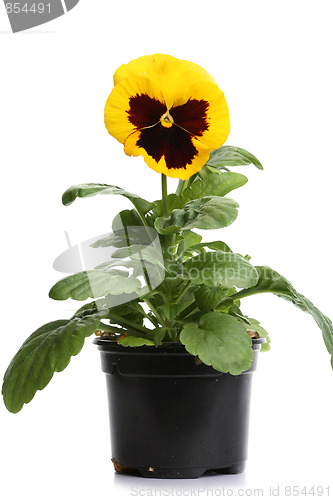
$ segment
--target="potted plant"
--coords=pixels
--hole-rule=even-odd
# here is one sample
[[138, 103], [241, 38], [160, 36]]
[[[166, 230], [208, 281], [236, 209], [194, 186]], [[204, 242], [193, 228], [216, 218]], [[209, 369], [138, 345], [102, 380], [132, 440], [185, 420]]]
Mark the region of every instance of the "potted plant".
[[[244, 314], [239, 301], [251, 295], [269, 292], [290, 301], [313, 317], [321, 329], [328, 352], [333, 353], [333, 323], [277, 272], [268, 267], [251, 265], [250, 257], [233, 252], [224, 241], [204, 241], [197, 230], [219, 229], [234, 223], [239, 205], [226, 195], [248, 182], [244, 175], [230, 171], [229, 167], [251, 165], [263, 169], [256, 157], [241, 148], [224, 145], [229, 133], [229, 113], [224, 95], [210, 75], [197, 65], [165, 55], [143, 56], [120, 67], [114, 75], [114, 87], [105, 106], [105, 124], [111, 135], [124, 145], [126, 155], [142, 156], [149, 167], [161, 174], [162, 198], [148, 201], [119, 187], [105, 184], [81, 184], [70, 187], [63, 195], [63, 205], [70, 205], [75, 199], [101, 194], [125, 196], [134, 208], [121, 211], [113, 220], [112, 233], [91, 242], [91, 250], [108, 257], [91, 268], [62, 279], [50, 289], [50, 297], [56, 300], [72, 299], [85, 302], [70, 319], [54, 321], [43, 326], [29, 336], [12, 360], [5, 374], [2, 391], [6, 408], [15, 414], [49, 383], [55, 372], [64, 370], [72, 357], [81, 351], [86, 337], [96, 333], [95, 342], [101, 352], [102, 368], [106, 374], [110, 411], [113, 459], [116, 471], [128, 473], [136, 472], [148, 477], [197, 477], [208, 471], [236, 473], [245, 469], [251, 378], [256, 366], [258, 350], [269, 351], [270, 337], [258, 321]], [[177, 191], [168, 194], [167, 176], [179, 179]]]

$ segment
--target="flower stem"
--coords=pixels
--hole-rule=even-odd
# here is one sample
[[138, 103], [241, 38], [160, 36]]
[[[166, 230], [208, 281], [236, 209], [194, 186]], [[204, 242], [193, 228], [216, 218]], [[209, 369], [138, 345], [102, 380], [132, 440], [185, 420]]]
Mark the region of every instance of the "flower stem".
[[192, 281], [188, 281], [188, 282], [177, 298], [174, 302], [175, 304], [179, 303], [186, 293], [190, 287], [192, 283], [190, 282]]
[[168, 208], [167, 193], [167, 178], [165, 174], [162, 174], [162, 199], [163, 211], [164, 215], [167, 215]]
[[144, 300], [155, 316], [156, 318], [162, 326], [165, 326], [164, 321], [160, 315], [157, 311], [156, 309], [150, 301], [149, 299], [144, 298]]

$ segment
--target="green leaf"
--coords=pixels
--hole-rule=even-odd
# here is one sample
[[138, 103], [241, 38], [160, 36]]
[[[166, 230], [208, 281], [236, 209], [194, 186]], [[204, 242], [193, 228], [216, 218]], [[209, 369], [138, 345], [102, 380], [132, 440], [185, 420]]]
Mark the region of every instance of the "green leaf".
[[191, 247], [193, 245], [199, 244], [202, 240], [202, 236], [192, 231], [188, 230], [183, 232], [185, 233], [177, 235], [176, 238], [175, 243], [177, 247], [177, 252], [176, 252], [178, 256], [183, 255], [182, 259], [184, 260], [187, 258], [192, 256], [192, 254], [191, 250], [187, 251], [187, 249]]
[[134, 347], [146, 345], [150, 346], [151, 345], [155, 345], [154, 341], [141, 337], [126, 335], [119, 339], [117, 342], [122, 345], [128, 347]]
[[229, 290], [221, 287], [211, 287], [204, 285], [200, 285], [202, 286], [198, 287], [194, 294], [197, 306], [202, 312], [206, 313], [214, 310], [217, 306], [225, 297], [229, 295]]
[[239, 166], [252, 164], [260, 170], [264, 169], [262, 165], [256, 157], [247, 151], [243, 149], [227, 145], [229, 146], [223, 146], [216, 150], [210, 153], [210, 157], [206, 165], [211, 166], [217, 168], [222, 168], [230, 166]]
[[94, 242], [90, 246], [94, 248], [105, 247], [111, 247], [120, 248], [127, 247], [135, 245], [152, 245], [157, 240], [158, 236], [154, 228], [147, 227], [134, 225], [129, 227], [128, 225], [122, 227], [122, 230], [118, 228], [117, 233], [112, 233], [109, 235]]
[[231, 191], [242, 186], [247, 183], [248, 179], [244, 175], [232, 172], [225, 172], [223, 173], [217, 172], [209, 175], [202, 179], [197, 177], [190, 187], [186, 188], [182, 196], [183, 204], [189, 201], [207, 196], [219, 196], [223, 197]]
[[78, 273], [64, 278], [57, 282], [51, 289], [49, 293], [50, 298], [57, 300], [65, 300], [69, 298], [76, 300], [85, 300], [88, 298], [102, 297], [108, 294], [113, 295], [130, 294], [138, 290], [141, 286], [141, 282], [136, 278], [132, 276], [125, 276], [119, 275], [119, 270], [115, 273], [109, 272], [100, 269], [96, 269]]
[[[119, 270], [114, 268], [116, 268], [123, 267], [129, 269], [129, 268], [134, 269], [133, 274], [135, 273], [135, 270], [137, 266], [141, 266], [140, 262], [136, 262], [132, 260], [114, 259], [115, 260], [105, 262], [95, 267], [94, 269], [101, 269], [105, 271], [117, 271]], [[125, 270], [121, 270], [119, 271], [123, 271]], [[128, 274], [123, 274], [126, 275]]]
[[153, 330], [153, 337], [155, 346], [156, 346], [160, 345], [163, 341], [167, 332], [167, 328], [163, 327], [158, 327]]
[[182, 230], [186, 230], [195, 228], [202, 229], [218, 229], [230, 225], [237, 217], [238, 213], [237, 211], [238, 205], [235, 201], [228, 198], [213, 196], [207, 196], [200, 199], [190, 201], [184, 205], [183, 209], [177, 209], [173, 210], [170, 216], [157, 218], [155, 222], [155, 229], [161, 234], [173, 234]]
[[189, 258], [193, 256], [194, 253], [205, 253], [207, 248], [214, 250], [220, 250], [226, 252], [232, 252], [229, 246], [224, 243], [225, 242], [219, 241], [214, 241], [212, 242], [206, 242], [195, 244], [189, 247], [185, 250], [181, 247], [178, 248], [178, 254], [183, 256], [182, 257], [183, 262]]
[[71, 319], [75, 317], [82, 317], [88, 314], [88, 315], [99, 310], [105, 309], [109, 306], [107, 304], [107, 300], [104, 296], [103, 298], [95, 300], [92, 302], [87, 303], [80, 307], [75, 313]]
[[266, 343], [261, 344], [261, 352], [268, 352], [270, 349], [270, 345], [271, 341], [268, 333], [260, 324], [256, 319], [247, 317], [248, 320], [250, 321], [251, 325], [250, 327], [247, 327], [248, 332], [257, 332], [259, 336], [259, 337], [264, 338], [266, 339]]
[[163, 200], [158, 200], [153, 203], [154, 207], [153, 212], [156, 217], [158, 217], [168, 215], [175, 209], [180, 208], [184, 205], [184, 202], [181, 197], [180, 197], [174, 193], [172, 193], [167, 196], [167, 202], [168, 212], [164, 214]]
[[169, 303], [165, 304], [161, 305], [163, 306], [158, 307], [158, 312], [162, 314], [162, 318], [163, 316], [169, 321], [174, 321], [177, 317], [180, 310], [182, 306], [181, 304]]
[[239, 288], [254, 286], [258, 280], [258, 272], [245, 258], [238, 254], [227, 252], [218, 251], [216, 252], [209, 252], [198, 255], [187, 260], [184, 264], [184, 269], [186, 274], [193, 284], [199, 285], [203, 283], [208, 286], [212, 287], [216, 286], [220, 286], [224, 288], [231, 288], [235, 286]]
[[112, 246], [117, 248], [119, 247], [123, 247], [124, 245], [124, 238], [121, 238], [120, 235], [119, 235], [112, 233], [111, 234], [105, 237], [95, 241], [95, 242], [90, 245], [93, 248], [107, 247]]
[[97, 194], [110, 195], [121, 195], [125, 197], [130, 200], [133, 204], [140, 212], [144, 214], [148, 212], [153, 208], [153, 204], [141, 198], [135, 194], [130, 193], [121, 188], [117, 186], [112, 185], [91, 183], [85, 184], [80, 184], [72, 186], [66, 190], [62, 197], [62, 203], [67, 206], [74, 202], [77, 197], [83, 198], [93, 196]]
[[265, 266], [256, 267], [259, 274], [259, 279], [257, 285], [239, 292], [232, 297], [235, 299], [241, 299], [248, 296], [260, 293], [273, 293], [278, 296], [292, 302], [295, 306], [308, 313], [313, 317], [322, 332], [325, 344], [328, 351], [331, 355], [331, 364], [333, 369], [333, 328], [332, 321], [317, 308], [316, 308], [312, 302], [301, 294], [297, 292], [288, 280], [278, 273], [270, 268]]
[[237, 375], [249, 369], [253, 358], [252, 343], [251, 339], [246, 330], [246, 326], [242, 324], [236, 319], [226, 314], [215, 312], [209, 312], [201, 317], [197, 323], [190, 323], [185, 326], [180, 335], [180, 342], [185, 345], [186, 350], [194, 356], [198, 356], [201, 361], [219, 371], [233, 375]]
[[118, 258], [122, 259], [128, 257], [134, 260], [145, 261], [160, 267], [162, 269], [164, 269], [163, 259], [163, 255], [161, 249], [157, 248], [152, 245], [148, 246], [138, 245], [131, 245], [131, 246], [118, 249], [113, 252], [112, 255], [113, 258]]
[[141, 305], [140, 305], [138, 301], [131, 301], [124, 304], [117, 306], [109, 308], [109, 315], [110, 319], [114, 315], [121, 317], [125, 322], [130, 321], [138, 325], [143, 325], [143, 320], [145, 316], [145, 312]]
[[115, 216], [112, 223], [112, 228], [113, 232], [121, 238], [124, 238], [126, 235], [127, 227], [143, 226], [143, 223], [137, 212], [134, 210], [127, 210], [122, 211]]
[[250, 325], [250, 322], [247, 317], [243, 315], [242, 310], [241, 312], [239, 305], [241, 305], [237, 303], [238, 301], [237, 302], [233, 302], [228, 309], [228, 314], [229, 314], [238, 319], [247, 325]]
[[215, 241], [211, 242], [204, 242], [197, 244], [191, 246], [188, 250], [193, 251], [200, 251], [200, 249], [208, 248], [212, 250], [218, 250], [226, 252], [232, 252], [232, 251], [228, 245], [221, 241]]
[[75, 356], [81, 351], [86, 337], [91, 335], [97, 328], [101, 320], [105, 315], [106, 311], [98, 311], [83, 317], [75, 317], [70, 320], [60, 320], [49, 323], [36, 330], [23, 344], [12, 360], [5, 374], [2, 389], [5, 405], [10, 412], [17, 413], [22, 409], [24, 403], [29, 403], [33, 398], [36, 392], [45, 388], [52, 378], [54, 373], [64, 370], [70, 362], [71, 356]]
[[[227, 313], [229, 313], [230, 308], [232, 307], [234, 303], [232, 298], [231, 298], [228, 296], [219, 304], [216, 306], [216, 310], [220, 312]], [[236, 293], [236, 289], [234, 288], [229, 290], [234, 290]]]
[[180, 241], [183, 241], [183, 250], [185, 250], [194, 245], [198, 245], [201, 241], [202, 240], [202, 236], [192, 231], [189, 231], [180, 238]]

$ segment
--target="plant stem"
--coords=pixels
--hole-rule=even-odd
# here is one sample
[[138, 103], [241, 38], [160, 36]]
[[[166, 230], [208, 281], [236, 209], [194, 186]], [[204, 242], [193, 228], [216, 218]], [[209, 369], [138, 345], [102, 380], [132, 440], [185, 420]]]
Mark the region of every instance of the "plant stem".
[[175, 304], [179, 303], [186, 293], [189, 288], [190, 288], [191, 284], [192, 284], [190, 280], [188, 282], [182, 291], [174, 302]]
[[179, 318], [182, 319], [186, 318], [189, 314], [196, 310], [197, 308], [196, 302], [195, 301], [183, 310], [181, 312], [179, 315]]
[[175, 194], [178, 196], [181, 196], [188, 185], [189, 180], [180, 180], [178, 184], [177, 189]]
[[162, 326], [166, 326], [163, 319], [162, 318], [156, 309], [150, 301], [149, 299], [144, 298], [145, 303], [146, 303], [151, 310], [155, 316], [156, 318]]
[[111, 322], [115, 323], [120, 325], [126, 329], [129, 329], [139, 331], [146, 334], [151, 332], [150, 330], [129, 320], [127, 320], [113, 313], [111, 314], [109, 318]]
[[156, 318], [151, 315], [147, 314], [143, 315], [152, 323], [155, 328], [159, 327], [158, 326], [158, 322]]
[[162, 198], [163, 214], [166, 215], [168, 211], [167, 191], [167, 178], [165, 174], [162, 174]]
[[[257, 291], [251, 291], [251, 289], [244, 289], [232, 295], [230, 295], [226, 297], [217, 305], [216, 309], [223, 305], [224, 302], [229, 299], [232, 299], [233, 301], [242, 299], [249, 296], [255, 295], [261, 293], [268, 293], [272, 292], [270, 290], [264, 291], [263, 290]], [[283, 295], [283, 293], [280, 294]]]
[[175, 193], [177, 196], [181, 196], [180, 195], [182, 191], [183, 186], [185, 182], [184, 180], [179, 180], [177, 188]]
[[136, 210], [145, 227], [149, 227], [149, 224], [147, 222], [145, 217], [141, 211], [137, 208], [136, 209]]
[[[162, 174], [162, 200], [163, 214], [165, 217], [168, 213], [168, 202], [167, 195], [168, 197], [167, 188], [167, 178], [165, 174]], [[168, 257], [173, 254], [172, 253], [172, 249], [174, 246], [175, 235], [163, 235], [162, 241], [163, 243], [163, 247], [164, 253], [167, 253]]]
[[168, 255], [171, 256], [172, 259], [177, 252], [176, 241], [176, 234], [173, 234], [169, 236], [167, 240], [168, 242]]
[[123, 328], [119, 328], [111, 325], [107, 325], [101, 322], [100, 323], [97, 329], [98, 330], [111, 333], [116, 332], [121, 333], [125, 333], [125, 331]]

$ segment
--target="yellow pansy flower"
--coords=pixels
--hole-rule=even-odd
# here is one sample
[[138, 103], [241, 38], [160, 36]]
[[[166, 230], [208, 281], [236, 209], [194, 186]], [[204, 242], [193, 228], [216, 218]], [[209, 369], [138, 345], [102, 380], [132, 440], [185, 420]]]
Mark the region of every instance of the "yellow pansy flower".
[[149, 166], [159, 173], [185, 180], [200, 170], [207, 161], [211, 151], [221, 146], [227, 139], [230, 129], [228, 108], [224, 95], [212, 77], [201, 67], [188, 61], [183, 61], [168, 55], [157, 54], [141, 57], [119, 67], [114, 76], [114, 87], [106, 103], [105, 110], [105, 125], [110, 134], [123, 144], [127, 155], [137, 156], [142, 155]]

